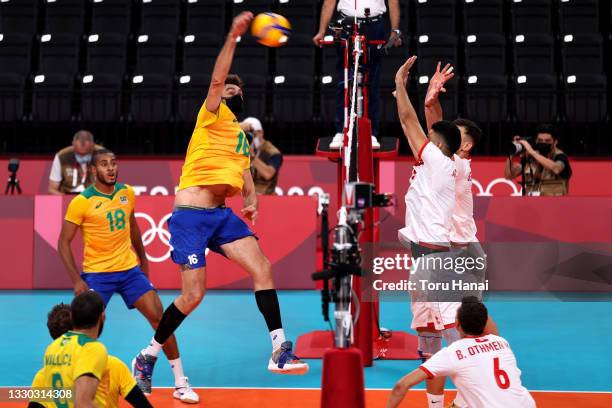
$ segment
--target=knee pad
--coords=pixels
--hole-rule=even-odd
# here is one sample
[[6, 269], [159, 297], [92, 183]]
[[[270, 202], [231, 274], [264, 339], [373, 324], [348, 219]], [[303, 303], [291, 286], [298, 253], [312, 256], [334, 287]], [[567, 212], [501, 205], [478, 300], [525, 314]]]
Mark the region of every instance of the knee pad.
[[425, 354], [433, 355], [434, 354], [442, 349], [442, 337], [440, 333], [434, 332], [418, 332], [418, 351], [422, 361], [425, 362], [427, 358]]
[[448, 345], [449, 345], [458, 340], [461, 338], [459, 333], [457, 329], [455, 327], [451, 327], [453, 328], [444, 329], [441, 333], [445, 340], [447, 344]]

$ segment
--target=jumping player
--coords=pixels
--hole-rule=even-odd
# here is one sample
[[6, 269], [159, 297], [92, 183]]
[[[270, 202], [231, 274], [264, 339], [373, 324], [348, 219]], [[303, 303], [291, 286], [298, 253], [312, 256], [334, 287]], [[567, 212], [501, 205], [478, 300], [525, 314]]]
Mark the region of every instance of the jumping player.
[[45, 351], [43, 362], [43, 368], [37, 377], [36, 382], [39, 387], [67, 391], [72, 390], [72, 395], [56, 399], [53, 403], [45, 402], [42, 406], [55, 407], [82, 407], [86, 408], [105, 407], [108, 396], [106, 388], [98, 385], [102, 382], [104, 372], [107, 366], [108, 355], [105, 346], [97, 340], [102, 333], [105, 317], [103, 300], [97, 292], [87, 291], [75, 297], [70, 305], [72, 320], [74, 328], [56, 339], [49, 345]]
[[398, 381], [394, 387], [386, 408], [394, 408], [398, 406], [409, 389], [422, 381], [440, 376], [450, 376], [452, 380], [470, 408], [506, 408], [510, 407], [535, 408], [536, 404], [526, 388], [521, 384], [521, 372], [517, 365], [516, 359], [507, 340], [494, 334], [483, 335], [488, 319], [487, 307], [475, 297], [465, 297], [457, 311], [456, 326], [461, 335], [461, 339], [454, 342], [434, 355], [418, 368]]
[[243, 101], [243, 84], [237, 75], [228, 75], [236, 47], [237, 39], [245, 33], [253, 17], [252, 13], [244, 12], [234, 18], [231, 29], [215, 63], [207, 96], [199, 112], [195, 128], [189, 144], [175, 201], [175, 208], [168, 224], [171, 235], [172, 259], [179, 266], [182, 276], [182, 292], [165, 311], [161, 322], [149, 345], [134, 358], [133, 373], [142, 390], [150, 390], [153, 368], [160, 349], [188, 315], [194, 310], [203, 299], [205, 291], [206, 264], [205, 253], [206, 248], [219, 252], [246, 270], [253, 278], [256, 302], [267, 324], [272, 342], [272, 354], [267, 367], [272, 372], [290, 374], [304, 374], [309, 367], [292, 354], [292, 342], [286, 341], [281, 321], [280, 307], [273, 281], [270, 262], [262, 252], [253, 233], [241, 219], [225, 206], [225, 199], [241, 192], [244, 200], [243, 216], [254, 223], [257, 216], [258, 203], [250, 170], [250, 155], [248, 141], [236, 117], [240, 112]]
[[[454, 154], [460, 147], [461, 136], [458, 127], [449, 122], [439, 121], [432, 125], [427, 137], [424, 132], [406, 91], [406, 84], [410, 69], [416, 60], [416, 56], [412, 56], [397, 72], [395, 93], [401, 125], [417, 162], [413, 168], [410, 186], [406, 195], [406, 226], [398, 231], [399, 241], [411, 249], [413, 258], [450, 251], [450, 242], [451, 220], [455, 203], [455, 183], [456, 170], [454, 160]], [[456, 333], [452, 329], [454, 322], [445, 324], [442, 317], [456, 313], [456, 308], [451, 303], [416, 301], [410, 302], [413, 318], [411, 326], [418, 334], [418, 350], [423, 358], [434, 353], [440, 349], [442, 335], [451, 343]], [[429, 408], [437, 408], [441, 398], [435, 393], [444, 386], [438, 382], [427, 380], [427, 399]]]
[[[106, 408], [118, 408], [119, 394], [135, 408], [153, 408], [141, 391], [132, 377], [129, 369], [121, 360], [114, 356], [108, 355], [107, 365], [100, 382], [99, 387], [106, 389], [107, 394], [106, 403]], [[47, 325], [50, 336], [55, 340], [69, 331], [73, 330], [73, 326], [70, 305], [61, 303], [54, 306], [48, 314]], [[44, 377], [45, 371], [42, 369], [37, 372], [32, 384], [33, 389], [44, 387]], [[54, 407], [55, 404], [31, 402], [27, 408], [45, 408], [45, 404], [50, 407]]]
[[[106, 305], [114, 293], [120, 293], [128, 309], [137, 308], [155, 329], [162, 318], [163, 307], [159, 297], [148, 277], [148, 264], [138, 225], [134, 214], [135, 194], [132, 187], [117, 182], [118, 168], [115, 156], [111, 151], [105, 149], [94, 152], [91, 163], [95, 183], [73, 199], [68, 207], [59, 240], [58, 247], [62, 260], [74, 285], [74, 290], [77, 295], [91, 288], [101, 295]], [[165, 345], [164, 350], [174, 373], [176, 390], [172, 396], [186, 403], [198, 403], [199, 396], [192, 390], [184, 374], [176, 340], [173, 335]], [[71, 248], [71, 243], [80, 227], [82, 231], [84, 244], [83, 274], [79, 274]]]

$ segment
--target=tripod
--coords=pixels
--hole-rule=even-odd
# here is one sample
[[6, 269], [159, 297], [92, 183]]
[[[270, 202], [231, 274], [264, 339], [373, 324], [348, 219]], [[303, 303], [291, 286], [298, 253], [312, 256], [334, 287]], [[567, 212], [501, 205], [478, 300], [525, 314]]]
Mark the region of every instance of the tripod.
[[11, 172], [5, 189], [5, 195], [9, 194], [9, 191], [11, 195], [15, 194], [15, 189], [17, 190], [18, 194], [22, 194], [22, 190], [20, 186], [16, 171], [12, 171], [14, 172]]

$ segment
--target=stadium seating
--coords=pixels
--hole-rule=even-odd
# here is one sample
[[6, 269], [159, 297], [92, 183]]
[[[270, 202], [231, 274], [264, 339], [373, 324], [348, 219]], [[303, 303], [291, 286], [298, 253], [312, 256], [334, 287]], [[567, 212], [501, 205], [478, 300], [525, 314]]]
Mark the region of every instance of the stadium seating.
[[[444, 117], [451, 120], [459, 116], [458, 93], [458, 85], [459, 79], [454, 78], [445, 84], [446, 93], [439, 99], [444, 113]], [[417, 89], [418, 101], [415, 101], [419, 108], [418, 112], [419, 116], [424, 115], [424, 109], [422, 105], [429, 85], [429, 79], [431, 78], [431, 74], [425, 74], [417, 76]]]
[[111, 74], [96, 74], [85, 75], [82, 79], [82, 83], [80, 93], [80, 100], [81, 104], [80, 111], [81, 119], [86, 122], [111, 122], [120, 120], [121, 116], [121, 94], [122, 80], [120, 76]]
[[0, 73], [7, 73], [16, 74], [25, 77], [30, 74], [30, 66], [31, 62], [30, 55], [30, 38], [28, 35], [20, 33], [6, 33], [4, 34], [0, 34]]
[[37, 72], [47, 74], [53, 73], [73, 75], [77, 73], [79, 66], [79, 57], [80, 37], [72, 33], [70, 34], [43, 34], [39, 39], [39, 62]]
[[505, 37], [499, 34], [472, 34], [467, 36], [465, 46], [465, 60], [466, 72], [471, 75], [487, 74], [502, 75], [506, 73], [506, 42]]
[[177, 118], [182, 121], [189, 122], [195, 122], [199, 111], [206, 97], [206, 93], [210, 82], [210, 75], [197, 73], [198, 74], [185, 74], [180, 77], [177, 86], [178, 91]]
[[416, 2], [416, 19], [417, 25], [416, 29], [417, 34], [437, 33], [452, 34], [456, 31], [456, 0], [426, 0]]
[[9, 122], [18, 121], [23, 118], [24, 92], [25, 81], [23, 75], [8, 73], [0, 73], [0, 122]]
[[516, 101], [518, 119], [529, 122], [542, 123], [554, 122], [558, 114], [557, 97], [556, 91], [557, 87], [556, 79], [553, 75], [537, 74], [531, 74], [527, 75], [519, 75], [516, 79]]
[[267, 101], [268, 101], [266, 88], [267, 84], [267, 80], [265, 76], [247, 72], [248, 73], [240, 73], [240, 76], [245, 84], [244, 91], [245, 115], [258, 117], [259, 118], [265, 118], [267, 115]]
[[476, 1], [465, 1], [464, 6], [464, 34], [489, 33], [500, 33], [504, 32], [503, 4], [504, 0], [480, 0]]
[[607, 88], [607, 81], [605, 76], [600, 74], [579, 74], [565, 77], [566, 87], [566, 96], [565, 101], [566, 107], [565, 111], [570, 121], [579, 122], [598, 122], [605, 119], [607, 112], [606, 94], [600, 91]]
[[465, 81], [466, 97], [466, 117], [471, 118], [477, 118], [481, 122], [499, 122], [504, 120], [508, 116], [507, 99], [507, 93], [508, 87], [507, 78], [501, 75], [479, 74], [468, 76]]
[[318, 30], [317, 21], [318, 13], [317, 2], [310, 0], [291, 0], [285, 3], [280, 3], [278, 12], [289, 20], [293, 34], [304, 35], [312, 37]]
[[120, 78], [126, 72], [127, 48], [127, 40], [125, 36], [118, 34], [110, 34], [105, 33], [101, 34], [92, 34], [87, 38], [85, 73], [92, 74], [112, 74], [116, 75]]
[[147, 33], [165, 34], [174, 36], [178, 34], [179, 30], [180, 12], [180, 3], [175, 0], [141, 0], [140, 32]]
[[238, 45], [239, 51], [235, 54], [231, 71], [241, 76], [242, 76], [248, 73], [266, 77], [269, 71], [268, 49], [257, 43], [253, 37], [247, 36], [243, 36]]
[[598, 0], [572, 0], [568, 1], [561, 1], [559, 5], [560, 9], [560, 29], [562, 33], [595, 33], [599, 31], [599, 4]]
[[32, 36], [36, 33], [37, 29], [38, 5], [38, 0], [9, 0], [0, 2], [0, 32], [5, 33], [21, 33]]
[[435, 70], [438, 61], [447, 62], [455, 66], [458, 64], [457, 53], [457, 37], [443, 34], [423, 34], [418, 37], [417, 54], [418, 55], [417, 66], [418, 73], [422, 75], [431, 75]]
[[172, 105], [171, 97], [172, 93], [172, 78], [166, 75], [158, 75], [152, 74], [140, 75], [132, 76], [130, 95], [130, 114], [129, 119], [138, 122], [158, 123], [168, 121], [171, 117], [172, 113], [171, 109]]
[[187, 74], [211, 74], [215, 61], [223, 43], [224, 39], [221, 35], [213, 33], [189, 33], [184, 36], [183, 42], [182, 62], [180, 72]]
[[520, 34], [515, 36], [514, 41], [514, 56], [515, 72], [519, 74], [533, 73], [538, 74], [552, 74], [554, 71], [554, 38], [549, 34]]
[[564, 36], [561, 49], [563, 72], [569, 74], [586, 73], [599, 74], [603, 72], [603, 42], [600, 34], [569, 34]]
[[120, 33], [126, 35], [130, 32], [131, 22], [131, 2], [123, 0], [93, 0], [91, 4], [91, 33]]
[[171, 77], [176, 71], [176, 37], [165, 34], [158, 34], [153, 30], [153, 34], [143, 33], [137, 36], [136, 41], [136, 60], [134, 72], [140, 74], [152, 74], [167, 75], [170, 83], [172, 78]]
[[186, 4], [186, 33], [206, 33], [214, 35], [223, 35], [226, 31], [226, 15], [225, 0], [188, 0]]
[[32, 120], [39, 122], [66, 122], [71, 120], [73, 112], [72, 107], [72, 101], [74, 85], [73, 77], [65, 74], [50, 74], [44, 73], [35, 76], [32, 85]]
[[55, 1], [46, 0], [45, 23], [45, 32], [52, 33], [71, 33], [80, 34], [84, 32], [85, 12], [85, 4], [87, 3], [82, 0], [53, 0]]
[[511, 6], [512, 28], [514, 34], [537, 33], [551, 33], [552, 29], [552, 0], [531, 0], [527, 1], [517, 0], [512, 0]]

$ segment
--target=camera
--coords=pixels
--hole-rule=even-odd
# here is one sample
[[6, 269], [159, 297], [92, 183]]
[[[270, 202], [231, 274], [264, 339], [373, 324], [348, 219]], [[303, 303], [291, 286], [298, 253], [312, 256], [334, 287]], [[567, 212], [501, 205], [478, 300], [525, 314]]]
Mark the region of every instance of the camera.
[[350, 210], [355, 210], [359, 211], [374, 207], [386, 207], [394, 205], [392, 201], [393, 195], [390, 193], [382, 193], [378, 194], [374, 192], [374, 185], [370, 183], [358, 182], [352, 182], [354, 183], [349, 183], [345, 186], [344, 203], [344, 207]]
[[[517, 141], [514, 141], [514, 140], [509, 143], [507, 151], [508, 155], [512, 156], [520, 154], [524, 152], [524, 146]], [[520, 140], [523, 140], [531, 144], [533, 143], [533, 142], [532, 138], [526, 137], [521, 137]]]

